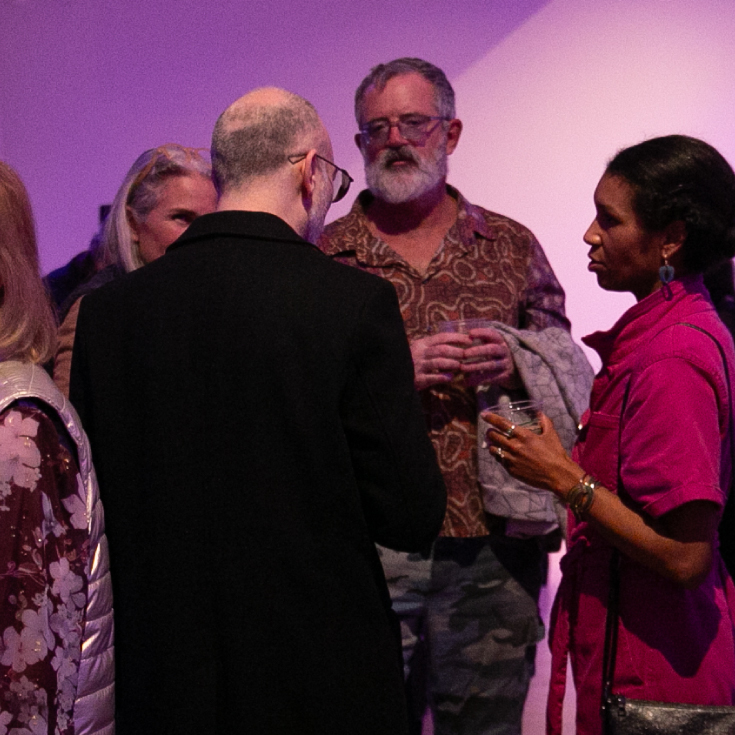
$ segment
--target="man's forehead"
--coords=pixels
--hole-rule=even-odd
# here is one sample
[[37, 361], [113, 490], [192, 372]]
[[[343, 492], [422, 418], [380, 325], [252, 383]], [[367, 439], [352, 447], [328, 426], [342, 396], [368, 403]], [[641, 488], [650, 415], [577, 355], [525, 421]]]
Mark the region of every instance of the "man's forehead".
[[420, 74], [414, 72], [410, 72], [391, 77], [382, 88], [372, 85], [367, 88], [363, 100], [363, 108], [368, 119], [377, 116], [401, 114], [412, 112], [423, 112], [427, 114], [435, 114], [436, 108], [434, 86]]

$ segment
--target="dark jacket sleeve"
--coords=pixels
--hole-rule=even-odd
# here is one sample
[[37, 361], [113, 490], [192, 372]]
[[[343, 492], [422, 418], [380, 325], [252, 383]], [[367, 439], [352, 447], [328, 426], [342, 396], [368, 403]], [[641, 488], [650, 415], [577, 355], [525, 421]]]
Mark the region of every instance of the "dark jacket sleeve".
[[417, 551], [429, 545], [439, 532], [446, 508], [446, 492], [414, 385], [413, 364], [395, 291], [389, 283], [377, 280], [375, 289], [366, 301], [351, 343], [352, 366], [343, 392], [340, 410], [367, 522], [374, 541], [389, 548], [405, 551]]

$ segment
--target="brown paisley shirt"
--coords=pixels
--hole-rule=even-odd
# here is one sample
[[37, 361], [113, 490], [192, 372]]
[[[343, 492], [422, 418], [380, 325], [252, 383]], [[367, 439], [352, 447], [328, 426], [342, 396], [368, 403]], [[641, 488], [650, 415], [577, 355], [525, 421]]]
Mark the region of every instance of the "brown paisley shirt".
[[[396, 288], [409, 341], [425, 336], [438, 321], [466, 318], [483, 318], [501, 322], [516, 328], [537, 331], [549, 327], [570, 328], [564, 309], [564, 294], [538, 242], [529, 230], [513, 220], [472, 205], [451, 187], [447, 191], [458, 201], [458, 216], [424, 274], [418, 272], [384, 242], [371, 233], [364, 213], [373, 196], [366, 190], [360, 194], [349, 214], [326, 227], [319, 244], [322, 250], [334, 259], [390, 280]], [[490, 532], [477, 481], [477, 414], [475, 392], [459, 377], [451, 383], [432, 387], [421, 392], [431, 438], [447, 485], [448, 505], [441, 535], [457, 537], [483, 536]]]

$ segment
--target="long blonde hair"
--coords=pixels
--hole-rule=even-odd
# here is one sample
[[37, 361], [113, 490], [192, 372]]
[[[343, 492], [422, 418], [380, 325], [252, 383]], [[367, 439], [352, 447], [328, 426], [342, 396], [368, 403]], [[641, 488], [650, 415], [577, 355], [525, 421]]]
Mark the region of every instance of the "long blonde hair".
[[0, 160], [0, 361], [17, 360], [25, 362], [44, 363], [54, 355], [56, 344], [56, 324], [46, 291], [40, 276], [34, 223], [28, 194], [20, 178], [10, 166]]

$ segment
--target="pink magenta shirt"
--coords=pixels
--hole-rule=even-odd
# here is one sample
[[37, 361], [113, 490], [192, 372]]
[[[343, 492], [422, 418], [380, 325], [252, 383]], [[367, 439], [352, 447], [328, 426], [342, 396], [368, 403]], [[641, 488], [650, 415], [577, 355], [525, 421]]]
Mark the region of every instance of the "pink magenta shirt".
[[[735, 353], [730, 335], [718, 317], [699, 276], [674, 282], [631, 307], [609, 332], [597, 332], [582, 340], [599, 353], [603, 363], [593, 385], [589, 411], [583, 416], [581, 432], [573, 453], [575, 460], [606, 487], [628, 497], [634, 507], [654, 519], [686, 503], [702, 499], [723, 506], [730, 481], [730, 396], [721, 354], [711, 338], [683, 323], [694, 324], [714, 336], [726, 351], [730, 375], [735, 375]], [[620, 626], [613, 692], [634, 698], [700, 704], [731, 705], [735, 700], [735, 589], [718, 554], [706, 580], [695, 590], [684, 589], [626, 557], [621, 557]], [[547, 716], [547, 733], [560, 734], [567, 652], [570, 656], [577, 697], [577, 735], [597, 735], [603, 731], [600, 713], [603, 651], [611, 548], [586, 522], [576, 523], [570, 515], [568, 551], [562, 562], [563, 577], [554, 606], [550, 638], [552, 669]], [[626, 388], [628, 395], [621, 421]]]

